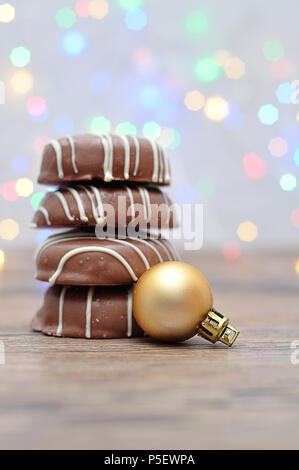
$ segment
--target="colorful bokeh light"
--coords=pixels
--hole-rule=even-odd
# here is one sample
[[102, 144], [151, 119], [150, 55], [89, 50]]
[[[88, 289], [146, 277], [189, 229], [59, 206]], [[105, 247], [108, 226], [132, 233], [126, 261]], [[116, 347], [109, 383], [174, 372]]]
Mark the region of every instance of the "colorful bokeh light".
[[224, 67], [228, 60], [232, 59], [230, 58], [232, 57], [230, 52], [226, 50], [217, 50], [213, 57], [215, 61], [219, 66]]
[[9, 218], [1, 221], [0, 222], [0, 236], [2, 239], [10, 241], [15, 239], [19, 234], [19, 226], [17, 222], [14, 220]]
[[168, 148], [171, 146], [175, 145], [175, 146], [179, 145], [180, 141], [179, 137], [176, 135], [176, 131], [173, 129], [166, 127], [162, 127], [160, 131], [160, 134], [157, 140], [163, 147]]
[[1, 248], [0, 250], [0, 270], [4, 268], [3, 267], [5, 263], [5, 254], [3, 250]]
[[270, 72], [273, 77], [279, 79], [288, 78], [292, 72], [293, 67], [291, 63], [287, 59], [283, 58], [270, 62]]
[[279, 182], [282, 190], [289, 192], [293, 191], [296, 187], [297, 185], [297, 181], [296, 177], [292, 174], [291, 173], [287, 173], [282, 175]]
[[143, 136], [154, 139], [157, 139], [160, 135], [161, 131], [161, 127], [158, 123], [154, 121], [150, 121], [145, 123], [142, 129], [142, 132]]
[[184, 101], [186, 108], [193, 111], [197, 111], [203, 107], [205, 103], [205, 98], [203, 94], [199, 91], [198, 90], [194, 90], [189, 92], [185, 95]]
[[206, 14], [203, 12], [199, 10], [189, 11], [185, 19], [185, 25], [187, 32], [193, 35], [199, 35], [208, 30], [209, 24], [208, 18]]
[[219, 122], [224, 120], [227, 117], [229, 113], [229, 105], [227, 101], [223, 98], [219, 96], [215, 96], [207, 99], [206, 103], [204, 107], [204, 113], [207, 118], [213, 121]]
[[246, 242], [251, 242], [257, 238], [258, 234], [258, 230], [257, 225], [250, 221], [246, 221], [241, 223], [240, 223], [237, 229], [237, 234], [240, 240]]
[[278, 86], [275, 93], [277, 98], [279, 102], [285, 104], [291, 104], [295, 94], [295, 88], [288, 82], [286, 82], [279, 85]]
[[21, 178], [16, 181], [15, 188], [16, 193], [21, 197], [28, 197], [33, 193], [34, 187], [33, 183], [30, 179], [26, 178]]
[[109, 120], [103, 116], [97, 116], [93, 118], [92, 119], [90, 123], [90, 130], [92, 133], [101, 134], [109, 133], [111, 129], [111, 124]]
[[5, 23], [10, 23], [15, 17], [15, 8], [11, 5], [9, 3], [5, 3], [1, 5], [0, 6], [0, 22]]
[[86, 47], [86, 39], [84, 35], [77, 31], [67, 32], [63, 39], [62, 44], [63, 48], [67, 54], [72, 55], [78, 55], [83, 52], [83, 51]]
[[129, 10], [138, 8], [142, 7], [143, 3], [143, 0], [117, 0], [117, 3], [119, 7], [123, 10]]
[[89, 12], [88, 8], [89, 6], [90, 0], [78, 0], [76, 4], [74, 9], [78, 17], [83, 18], [88, 18], [89, 16]]
[[235, 58], [231, 58], [226, 61], [225, 62], [223, 68], [224, 66], [224, 71], [227, 77], [231, 79], [238, 79], [242, 77], [245, 73], [246, 68], [245, 67], [245, 63], [240, 59], [236, 57]]
[[284, 56], [284, 47], [280, 41], [278, 40], [270, 40], [266, 42], [265, 43], [263, 47], [263, 53], [266, 59], [270, 61], [275, 61], [279, 59]]
[[171, 149], [175, 149], [180, 145], [181, 141], [181, 136], [179, 132], [175, 129], [170, 129], [171, 133], [172, 131], [173, 138], [172, 142], [169, 144], [167, 148]]
[[7, 201], [13, 202], [18, 199], [19, 196], [18, 195], [15, 189], [15, 182], [13, 181], [9, 181], [7, 182], [6, 182], [2, 185], [1, 190], [2, 197]]
[[299, 148], [297, 148], [293, 156], [293, 159], [296, 165], [299, 167]]
[[269, 152], [270, 152], [272, 156], [281, 157], [285, 155], [287, 153], [288, 149], [288, 142], [280, 137], [276, 137], [276, 138], [271, 139], [269, 144], [268, 146]]
[[266, 175], [267, 171], [267, 167], [266, 162], [259, 157], [259, 156], [254, 153], [249, 153], [244, 156], [243, 161], [243, 167], [246, 174], [250, 179], [261, 179]]
[[38, 96], [33, 96], [28, 99], [26, 105], [29, 115], [34, 116], [40, 116], [44, 114], [47, 110], [46, 102], [42, 97]]
[[74, 10], [70, 8], [62, 8], [57, 11], [56, 16], [56, 21], [59, 27], [64, 28], [70, 28], [76, 23], [77, 19], [76, 14]]
[[295, 270], [298, 275], [299, 275], [299, 258], [295, 264]]
[[156, 85], [152, 84], [144, 84], [139, 87], [138, 92], [138, 97], [140, 104], [147, 108], [154, 108], [158, 107], [161, 103], [162, 99], [162, 95], [161, 91]]
[[21, 46], [13, 48], [10, 54], [10, 60], [13, 66], [22, 68], [26, 66], [30, 63], [31, 59], [31, 53], [27, 48], [23, 46]]
[[91, 17], [95, 18], [96, 19], [101, 19], [105, 17], [108, 14], [109, 10], [109, 6], [106, 0], [91, 0], [88, 6], [88, 11]]
[[26, 70], [19, 70], [13, 74], [11, 78], [10, 83], [11, 86], [13, 91], [18, 94], [25, 94], [27, 93], [32, 89], [33, 85], [33, 77], [31, 73]]
[[194, 68], [195, 75], [198, 80], [202, 82], [208, 83], [212, 82], [216, 80], [220, 77], [222, 70], [213, 57], [203, 57], [196, 62]]
[[241, 253], [241, 249], [239, 245], [237, 243], [233, 242], [229, 242], [224, 245], [222, 249], [222, 253], [224, 258], [230, 261], [234, 261], [240, 257]]
[[299, 228], [299, 208], [295, 208], [291, 213], [290, 218], [291, 223], [295, 228]]
[[34, 210], [36, 211], [37, 210], [39, 206], [41, 201], [45, 194], [44, 192], [37, 192], [33, 194], [30, 199], [30, 203], [33, 209]]
[[139, 8], [134, 8], [136, 9], [131, 9], [127, 11], [125, 18], [125, 22], [127, 26], [130, 30], [139, 31], [143, 29], [147, 24], [147, 16], [145, 12], [141, 9]]
[[278, 108], [271, 104], [266, 104], [261, 106], [258, 112], [258, 117], [261, 123], [267, 125], [272, 125], [277, 121], [279, 117], [279, 113]]
[[132, 135], [137, 136], [137, 129], [135, 125], [128, 121], [126, 121], [118, 124], [115, 129], [115, 132], [119, 134], [126, 135]]

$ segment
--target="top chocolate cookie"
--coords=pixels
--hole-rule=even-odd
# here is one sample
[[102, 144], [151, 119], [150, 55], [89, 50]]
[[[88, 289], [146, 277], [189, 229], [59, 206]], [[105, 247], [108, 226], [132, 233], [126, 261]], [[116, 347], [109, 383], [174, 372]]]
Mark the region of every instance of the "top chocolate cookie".
[[170, 175], [169, 164], [165, 149], [154, 141], [150, 139], [131, 136], [105, 134], [99, 135], [89, 134], [74, 136], [66, 136], [59, 139], [50, 141], [45, 147], [43, 154], [40, 174], [38, 179], [38, 183], [57, 184], [65, 182], [103, 180], [107, 182], [116, 181], [131, 181], [143, 183], [156, 183], [166, 185], [170, 184]]

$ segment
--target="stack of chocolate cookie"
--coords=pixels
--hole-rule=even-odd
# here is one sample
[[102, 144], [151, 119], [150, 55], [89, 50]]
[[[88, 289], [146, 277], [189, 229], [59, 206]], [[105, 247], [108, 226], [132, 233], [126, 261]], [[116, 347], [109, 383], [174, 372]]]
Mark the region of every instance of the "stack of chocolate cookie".
[[[144, 335], [132, 316], [132, 294], [134, 283], [147, 269], [158, 263], [177, 259], [176, 252], [168, 241], [158, 238], [130, 235], [128, 230], [131, 224], [135, 229], [143, 228], [143, 232], [149, 229], [172, 228], [175, 222], [170, 200], [157, 186], [170, 184], [169, 165], [165, 150], [151, 139], [119, 135], [88, 135], [69, 136], [47, 143], [43, 155], [39, 183], [59, 185], [59, 188], [46, 194], [34, 216], [32, 225], [37, 228], [46, 227], [56, 228], [67, 227], [69, 231], [52, 236], [38, 248], [36, 256], [37, 279], [53, 284], [45, 293], [43, 305], [32, 321], [33, 330], [56, 336], [95, 338], [110, 338], [133, 337]], [[116, 228], [111, 236], [111, 228]]]

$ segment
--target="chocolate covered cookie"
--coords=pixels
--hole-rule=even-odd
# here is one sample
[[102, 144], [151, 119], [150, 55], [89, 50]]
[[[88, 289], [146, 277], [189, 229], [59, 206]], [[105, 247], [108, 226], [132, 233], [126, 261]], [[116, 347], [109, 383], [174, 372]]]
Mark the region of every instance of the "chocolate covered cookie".
[[154, 228], [172, 228], [175, 224], [173, 212], [170, 208], [171, 202], [167, 196], [158, 189], [141, 186], [129, 186], [116, 183], [114, 184], [90, 185], [77, 185], [73, 187], [64, 187], [46, 194], [42, 200], [39, 207], [34, 216], [32, 224], [33, 227], [43, 227], [94, 226], [98, 224], [110, 227], [125, 226], [137, 218], [142, 225], [150, 225]]
[[56, 184], [63, 182], [102, 180], [108, 183], [115, 180], [122, 181], [130, 181], [146, 183], [170, 184], [170, 174], [169, 165], [165, 149], [154, 141], [147, 138], [138, 138], [134, 136], [129, 136], [105, 134], [101, 135], [86, 134], [72, 137], [68, 136], [49, 142], [44, 149], [40, 174], [38, 179], [39, 183]]
[[133, 286], [102, 287], [52, 286], [46, 291], [43, 305], [34, 318], [31, 324], [33, 330], [42, 332], [47, 335], [82, 338], [119, 338], [143, 336], [143, 332], [137, 324], [132, 313], [132, 294]]
[[40, 246], [36, 255], [37, 279], [55, 284], [70, 285], [104, 285], [102, 286], [127, 284], [137, 281], [142, 274], [153, 265], [166, 261], [177, 260], [177, 255], [169, 242], [161, 239], [157, 240], [134, 238], [119, 239], [115, 238], [98, 238], [91, 233], [72, 231], [71, 232], [51, 237], [46, 242]]

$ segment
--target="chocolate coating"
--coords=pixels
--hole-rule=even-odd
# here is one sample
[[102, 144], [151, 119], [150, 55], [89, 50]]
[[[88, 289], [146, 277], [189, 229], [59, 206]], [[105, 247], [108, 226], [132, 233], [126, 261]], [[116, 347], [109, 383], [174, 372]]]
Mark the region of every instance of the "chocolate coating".
[[[100, 185], [79, 185], [71, 187], [62, 187], [58, 191], [48, 192], [42, 200], [38, 209], [35, 213], [32, 223], [33, 227], [49, 227], [94, 226], [98, 224], [105, 226], [116, 227], [120, 225], [127, 227], [129, 223], [138, 217], [145, 226], [149, 224], [155, 228], [171, 228], [176, 224], [174, 220], [173, 211], [169, 209], [171, 205], [170, 199], [157, 188], [148, 188], [141, 186], [129, 186], [117, 183], [111, 184], [104, 183]], [[109, 210], [105, 210], [105, 205], [109, 205]], [[106, 219], [102, 216], [106, 215]]]
[[114, 338], [137, 337], [143, 336], [143, 332], [137, 324], [132, 314], [131, 304], [132, 286], [104, 287], [97, 287], [93, 288], [72, 286], [65, 288], [62, 286], [51, 286], [45, 293], [43, 305], [32, 320], [31, 327], [34, 331], [38, 331], [48, 335], [57, 336], [83, 338]]
[[136, 281], [150, 267], [161, 262], [175, 260], [176, 256], [171, 244], [163, 240], [135, 239], [96, 238], [91, 232], [88, 236], [85, 232], [71, 231], [71, 232], [49, 238], [40, 248], [36, 256], [37, 279], [55, 284], [70, 285], [100, 285], [104, 286], [128, 284]]
[[43, 153], [40, 173], [38, 183], [57, 184], [64, 182], [103, 180], [107, 182], [116, 180], [121, 181], [130, 181], [146, 183], [170, 184], [169, 165], [165, 150], [159, 144], [146, 138], [137, 138], [133, 136], [126, 136], [106, 134], [102, 135], [86, 134], [71, 137], [67, 136], [50, 142], [46, 145]]

